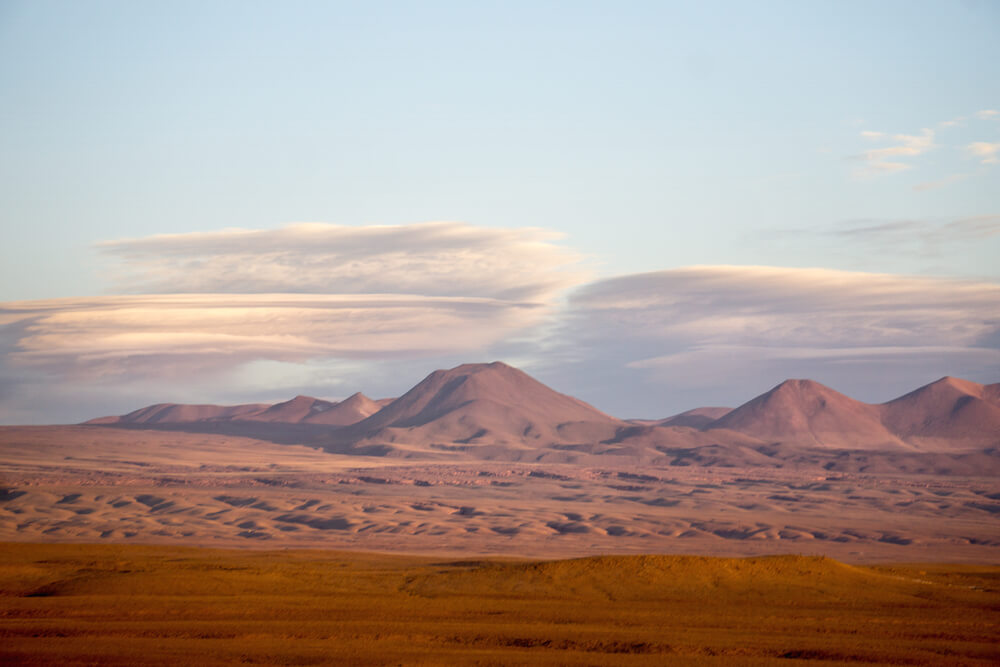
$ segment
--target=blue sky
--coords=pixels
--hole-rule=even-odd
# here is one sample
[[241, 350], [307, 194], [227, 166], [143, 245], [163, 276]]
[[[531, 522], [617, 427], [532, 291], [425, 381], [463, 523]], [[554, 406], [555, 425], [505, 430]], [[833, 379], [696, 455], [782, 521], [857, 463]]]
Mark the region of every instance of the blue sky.
[[[475, 3], [442, 2], [0, 2], [0, 167], [0, 422], [72, 420], [161, 400], [267, 400], [305, 391], [336, 397], [360, 389], [375, 395], [398, 393], [439, 365], [504, 357], [553, 385], [621, 416], [660, 416], [705, 403], [733, 404], [791, 375], [808, 375], [864, 400], [877, 400], [948, 373], [980, 381], [1000, 381], [997, 286], [1000, 273], [1000, 6], [994, 2], [587, 2]], [[287, 348], [286, 331], [250, 343], [237, 325], [253, 320], [227, 309], [225, 331], [208, 332], [203, 322], [223, 318], [222, 296], [195, 317], [179, 316], [162, 294], [336, 294], [341, 301], [285, 310], [269, 322], [316, 318], [350, 295], [352, 331], [321, 328]], [[612, 289], [649, 290], [677, 295], [673, 302], [616, 292], [615, 317], [593, 300]], [[746, 267], [831, 270], [839, 274], [765, 274]], [[733, 326], [733, 292], [756, 314]], [[869, 286], [888, 277], [891, 295], [872, 302]], [[169, 336], [136, 322], [177, 319]], [[387, 294], [407, 294], [407, 315], [385, 304]], [[808, 294], [775, 293], [782, 282], [813, 287]], [[710, 314], [692, 307], [694, 293], [719, 307]], [[99, 311], [118, 328], [88, 329]], [[123, 306], [119, 295], [159, 295]], [[205, 372], [183, 371], [182, 354]], [[722, 267], [693, 277], [688, 266]], [[873, 320], [891, 311], [903, 312], [900, 320]], [[388, 326], [413, 333], [384, 337]], [[868, 302], [867, 316], [850, 308]]]

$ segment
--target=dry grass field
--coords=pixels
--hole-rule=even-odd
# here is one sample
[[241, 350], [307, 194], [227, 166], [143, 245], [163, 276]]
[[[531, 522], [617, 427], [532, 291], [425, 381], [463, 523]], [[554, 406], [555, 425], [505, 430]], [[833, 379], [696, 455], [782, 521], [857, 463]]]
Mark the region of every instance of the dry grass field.
[[684, 556], [615, 556], [555, 561], [454, 560], [309, 550], [214, 550], [167, 546], [38, 544], [0, 544], [0, 662], [7, 664], [481, 664], [569, 665], [708, 664], [788, 664], [790, 660], [807, 660], [810, 665], [845, 663], [987, 665], [1000, 663], [1000, 567], [929, 565], [859, 567], [819, 557], [786, 556], [733, 559]]

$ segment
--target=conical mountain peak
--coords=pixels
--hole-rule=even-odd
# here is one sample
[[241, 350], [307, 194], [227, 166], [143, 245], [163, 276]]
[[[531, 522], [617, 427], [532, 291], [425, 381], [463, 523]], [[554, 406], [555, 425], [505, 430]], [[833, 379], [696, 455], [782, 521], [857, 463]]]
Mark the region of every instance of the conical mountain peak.
[[880, 406], [885, 424], [902, 437], [915, 440], [931, 440], [972, 441], [988, 444], [1000, 444], [1000, 384], [984, 385], [954, 377], [946, 376]]
[[601, 435], [606, 437], [620, 421], [575, 398], [556, 392], [522, 371], [501, 362], [487, 364], [464, 364], [451, 369], [434, 371], [409, 391], [369, 418], [351, 427], [353, 431], [375, 437], [390, 437], [384, 431], [388, 429], [407, 429], [406, 434], [392, 433], [393, 437], [405, 437], [412, 441], [427, 439], [462, 441], [481, 439], [508, 442], [530, 442], [538, 439], [559, 440], [558, 431], [568, 429], [568, 424], [602, 424]]
[[789, 379], [746, 403], [712, 423], [709, 428], [724, 428], [741, 432], [766, 440], [812, 446], [832, 447], [849, 449], [898, 448], [904, 444], [882, 425], [878, 408], [855, 400], [817, 382], [806, 379]]

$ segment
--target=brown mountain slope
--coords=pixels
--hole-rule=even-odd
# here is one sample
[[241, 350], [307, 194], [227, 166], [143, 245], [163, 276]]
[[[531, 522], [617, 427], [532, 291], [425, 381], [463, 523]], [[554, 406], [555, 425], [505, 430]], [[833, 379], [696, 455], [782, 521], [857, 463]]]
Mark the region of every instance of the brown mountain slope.
[[700, 429], [705, 427], [729, 413], [734, 409], [727, 407], [702, 407], [686, 411], [655, 422], [658, 425], [696, 428]]
[[85, 423], [93, 425], [142, 425], [197, 424], [202, 423], [218, 425], [226, 423], [258, 422], [277, 424], [310, 424], [340, 426], [353, 424], [381, 410], [381, 402], [377, 402], [358, 392], [343, 401], [333, 402], [301, 395], [290, 400], [271, 405], [265, 404], [252, 404], [232, 406], [169, 404], [159, 404], [148, 406], [121, 416], [104, 417], [91, 420]]
[[344, 426], [356, 423], [378, 412], [383, 406], [359, 392], [328, 408], [312, 412], [301, 421], [306, 423]]
[[120, 416], [103, 417], [87, 421], [86, 424], [159, 424], [244, 419], [267, 408], [267, 404], [249, 404], [233, 406], [176, 404], [172, 403], [150, 405]]
[[953, 446], [987, 446], [1000, 445], [1000, 384], [984, 385], [951, 377], [945, 377], [878, 407], [885, 425], [900, 437], [911, 441], [938, 448], [949, 444]]
[[764, 440], [801, 446], [852, 449], [910, 449], [882, 424], [880, 408], [850, 398], [818, 383], [808, 380], [787, 380], [766, 393], [755, 398], [710, 424], [707, 429], [726, 428]]
[[350, 439], [408, 444], [419, 447], [440, 443], [522, 445], [542, 446], [553, 443], [572, 442], [598, 442], [612, 436], [624, 423], [579, 400], [556, 392], [521, 371], [499, 362], [488, 364], [465, 364], [449, 370], [435, 371], [408, 392], [372, 416], [346, 429], [343, 436]]
[[307, 396], [299, 395], [288, 401], [277, 403], [255, 414], [240, 417], [245, 420], [284, 423], [301, 423], [311, 416], [325, 412], [335, 407], [337, 403]]

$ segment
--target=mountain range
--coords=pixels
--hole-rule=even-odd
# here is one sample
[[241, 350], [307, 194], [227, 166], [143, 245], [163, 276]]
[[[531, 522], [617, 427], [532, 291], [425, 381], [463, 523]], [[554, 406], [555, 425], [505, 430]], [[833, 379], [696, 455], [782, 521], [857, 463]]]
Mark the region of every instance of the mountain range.
[[604, 413], [582, 401], [554, 391], [523, 372], [499, 361], [487, 364], [469, 364], [434, 372], [397, 399], [374, 400], [358, 392], [339, 403], [301, 395], [275, 405], [251, 404], [237, 406], [156, 404], [119, 416], [94, 419], [86, 424], [135, 428], [256, 434], [271, 440], [284, 429], [311, 444], [346, 453], [413, 455], [475, 451], [487, 457], [502, 451], [519, 459], [538, 451], [636, 455], [651, 448], [665, 454], [676, 448], [734, 447], [756, 449], [778, 446], [812, 449], [894, 452], [953, 452], [1000, 447], [1000, 383], [984, 385], [947, 376], [886, 403], [868, 405], [811, 380], [788, 380], [734, 409], [719, 407], [699, 408], [659, 420], [622, 420]]

